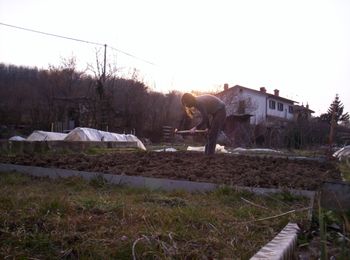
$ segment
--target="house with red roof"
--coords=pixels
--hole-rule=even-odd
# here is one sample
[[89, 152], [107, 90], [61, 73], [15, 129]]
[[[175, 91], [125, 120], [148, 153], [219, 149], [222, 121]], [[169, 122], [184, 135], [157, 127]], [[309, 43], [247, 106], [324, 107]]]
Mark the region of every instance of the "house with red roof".
[[265, 87], [262, 87], [258, 90], [253, 89], [237, 85], [230, 87], [225, 83], [223, 91], [216, 94], [216, 96], [223, 100], [226, 105], [227, 117], [232, 117], [238, 119], [249, 119], [250, 124], [268, 123], [293, 121], [295, 117], [294, 113], [294, 109], [296, 101], [280, 96], [279, 90], [275, 89], [273, 93], [268, 93]]

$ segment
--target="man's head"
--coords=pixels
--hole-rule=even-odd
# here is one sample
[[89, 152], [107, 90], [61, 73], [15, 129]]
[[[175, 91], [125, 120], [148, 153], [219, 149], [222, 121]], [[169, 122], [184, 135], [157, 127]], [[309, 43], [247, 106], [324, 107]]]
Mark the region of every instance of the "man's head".
[[188, 93], [184, 93], [181, 99], [181, 101], [183, 105], [183, 106], [190, 107], [194, 107], [196, 102], [196, 100], [194, 96], [192, 94]]

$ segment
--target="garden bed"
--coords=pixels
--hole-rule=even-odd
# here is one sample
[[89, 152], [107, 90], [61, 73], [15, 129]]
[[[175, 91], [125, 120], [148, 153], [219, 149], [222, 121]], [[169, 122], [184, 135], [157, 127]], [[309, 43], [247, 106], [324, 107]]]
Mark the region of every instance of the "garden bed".
[[335, 163], [325, 161], [291, 160], [287, 158], [276, 158], [265, 156], [236, 156], [225, 154], [218, 154], [211, 156], [206, 156], [202, 153], [190, 152], [117, 152], [93, 155], [81, 154], [40, 154], [9, 156], [10, 155], [0, 155], [0, 163], [24, 165], [97, 172], [121, 175], [141, 176], [179, 180], [185, 180], [233, 185], [254, 187], [275, 188], [287, 188], [313, 190], [319, 189], [323, 181], [341, 180], [340, 172]]

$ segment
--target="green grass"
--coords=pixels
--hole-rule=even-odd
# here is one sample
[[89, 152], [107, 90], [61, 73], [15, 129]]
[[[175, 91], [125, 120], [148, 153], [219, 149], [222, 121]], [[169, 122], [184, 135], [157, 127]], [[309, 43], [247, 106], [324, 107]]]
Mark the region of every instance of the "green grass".
[[345, 179], [345, 180], [350, 182], [350, 159], [347, 159], [339, 163], [339, 167], [344, 179]]
[[311, 157], [324, 156], [325, 154], [325, 152], [320, 150], [294, 150], [292, 151], [295, 155], [300, 156]]
[[[337, 259], [350, 259], [350, 243], [347, 237], [349, 236], [350, 232], [349, 220], [350, 218], [350, 211], [346, 212], [327, 210], [321, 207], [319, 201], [318, 218], [318, 223], [320, 234], [320, 259], [329, 259], [330, 254]], [[339, 230], [335, 230], [331, 228], [331, 225], [336, 225], [343, 228]], [[338, 234], [342, 234], [341, 236]]]
[[135, 147], [123, 147], [109, 148], [105, 148], [91, 147], [84, 151], [85, 154], [92, 155], [98, 155], [111, 153], [118, 152], [139, 152], [143, 151]]
[[302, 224], [307, 221], [307, 215], [305, 211], [286, 215], [282, 217], [261, 221], [259, 219], [280, 214], [289, 210], [308, 206], [308, 201], [303, 198], [280, 194], [264, 197], [245, 192], [237, 192], [225, 187], [209, 193], [189, 193], [181, 191], [169, 192], [154, 191], [109, 185], [99, 178], [88, 182], [78, 178], [74, 178], [54, 180], [34, 178], [14, 173], [0, 174], [0, 258], [37, 259], [75, 258], [88, 259], [131, 259], [133, 254], [138, 258], [182, 259], [186, 258], [197, 259], [205, 257], [214, 258], [239, 258], [246, 259], [250, 257], [269, 241], [290, 221]]

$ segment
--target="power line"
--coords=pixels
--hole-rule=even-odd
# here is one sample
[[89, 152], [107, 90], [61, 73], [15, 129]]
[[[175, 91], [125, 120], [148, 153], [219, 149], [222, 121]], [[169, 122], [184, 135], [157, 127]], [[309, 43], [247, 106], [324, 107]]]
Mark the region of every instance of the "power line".
[[121, 50], [116, 48], [112, 46], [107, 46], [110, 48], [118, 52], [123, 53], [123, 54], [139, 60], [154, 66], [156, 66], [156, 64], [154, 64], [154, 63], [138, 57], [136, 56]]
[[49, 36], [61, 38], [69, 40], [71, 40], [86, 43], [96, 45], [104, 46], [104, 44], [79, 39], [65, 36], [49, 33], [36, 30], [31, 29], [18, 26], [7, 24], [0, 22], [0, 26], [1, 25], [9, 27], [18, 29], [27, 31], [32, 32]]
[[14, 25], [4, 23], [0, 22], [0, 25], [9, 27], [26, 31], [40, 34], [53, 37], [61, 38], [63, 39], [75, 41], [89, 44], [101, 46], [105, 47], [106, 46], [118, 52], [123, 53], [123, 54], [139, 60], [143, 62], [147, 63], [151, 65], [156, 66], [154, 63], [138, 57], [134, 55], [116, 48], [112, 46], [96, 42], [89, 41], [76, 38], [59, 35], [57, 34], [49, 33], [28, 28], [26, 28]]

